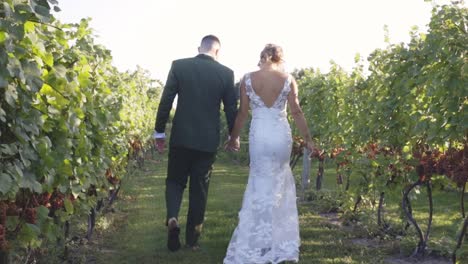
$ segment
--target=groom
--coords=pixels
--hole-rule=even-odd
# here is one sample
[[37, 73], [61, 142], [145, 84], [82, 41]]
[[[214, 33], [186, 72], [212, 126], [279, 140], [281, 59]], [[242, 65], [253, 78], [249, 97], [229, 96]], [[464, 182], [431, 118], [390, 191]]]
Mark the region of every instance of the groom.
[[220, 45], [220, 41], [216, 36], [208, 35], [203, 38], [196, 57], [177, 60], [173, 62], [164, 89], [157, 114], [154, 136], [157, 150], [162, 153], [165, 143], [165, 129], [175, 96], [178, 96], [176, 111], [173, 119], [169, 145], [168, 166], [166, 182], [166, 199], [168, 235], [168, 248], [172, 251], [178, 250], [181, 246], [179, 238], [180, 231], [178, 217], [184, 191], [189, 178], [189, 205], [186, 228], [186, 244], [193, 249], [198, 248], [198, 239], [201, 233], [204, 217], [212, 166], [220, 140], [220, 105], [222, 101], [230, 133], [233, 127], [237, 111], [237, 92], [235, 88], [233, 71], [217, 62]]

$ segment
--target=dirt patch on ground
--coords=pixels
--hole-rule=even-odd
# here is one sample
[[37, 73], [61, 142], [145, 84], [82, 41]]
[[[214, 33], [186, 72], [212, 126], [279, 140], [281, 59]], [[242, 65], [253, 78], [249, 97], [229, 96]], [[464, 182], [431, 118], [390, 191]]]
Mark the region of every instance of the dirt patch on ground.
[[380, 241], [376, 239], [362, 238], [356, 238], [350, 240], [352, 244], [359, 246], [361, 246], [371, 248], [378, 248], [380, 245]]
[[356, 231], [355, 227], [349, 225], [345, 225], [340, 217], [339, 213], [332, 212], [330, 213], [320, 213], [319, 215], [325, 219], [326, 225], [332, 226], [335, 228], [340, 229], [346, 232], [356, 232]]
[[340, 219], [340, 215], [339, 217], [338, 213], [321, 213], [319, 215], [327, 219], [329, 223], [338, 226], [342, 226], [342, 221]]

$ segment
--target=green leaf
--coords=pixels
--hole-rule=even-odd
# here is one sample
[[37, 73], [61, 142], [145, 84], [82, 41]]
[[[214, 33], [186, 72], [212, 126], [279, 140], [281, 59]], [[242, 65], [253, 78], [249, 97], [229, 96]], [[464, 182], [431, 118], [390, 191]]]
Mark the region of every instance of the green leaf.
[[16, 105], [16, 101], [18, 98], [18, 96], [16, 88], [12, 85], [8, 85], [7, 89], [5, 91], [5, 99], [8, 104], [13, 107], [17, 106]]
[[[6, 122], [5, 116], [6, 118], [6, 114], [5, 110], [0, 107], [0, 121], [5, 122]], [[0, 135], [1, 137], [1, 133], [0, 131]]]
[[41, 232], [38, 226], [32, 224], [26, 223], [20, 230], [19, 234], [18, 235], [18, 240], [22, 245], [26, 247], [29, 246], [37, 247], [38, 246], [38, 242], [39, 236]]
[[40, 90], [44, 83], [42, 79], [38, 77], [34, 76], [28, 76], [28, 80], [27, 81], [29, 85], [31, 91], [36, 92]]
[[10, 6], [8, 2], [4, 1], [3, 2], [3, 8], [2, 12], [3, 11], [5, 15], [5, 17], [10, 17], [12, 13], [11, 7]]
[[81, 195], [83, 190], [81, 186], [72, 186], [71, 188], [72, 194], [76, 200], [80, 195]]
[[32, 173], [28, 172], [24, 172], [22, 177], [18, 180], [19, 186], [21, 188], [26, 188], [38, 193], [42, 193], [42, 186], [36, 179], [35, 175]]
[[6, 32], [0, 31], [0, 44], [4, 42], [7, 38], [8, 34]]
[[409, 153], [411, 149], [410, 146], [407, 145], [403, 147], [403, 153]]
[[61, 165], [58, 169], [58, 173], [68, 177], [71, 176], [72, 176], [73, 172], [72, 164], [71, 164], [70, 160], [66, 159], [64, 159], [62, 164]]
[[11, 188], [13, 183], [12, 179], [10, 175], [5, 173], [0, 173], [0, 192], [4, 194], [8, 193]]
[[40, 69], [38, 63], [34, 62], [23, 61], [21, 64], [23, 68], [25, 77], [26, 79], [26, 83], [28, 84], [28, 88], [32, 91], [36, 92], [41, 88], [43, 83], [44, 83], [41, 77], [42, 73]]
[[33, 32], [35, 28], [35, 23], [30, 21], [26, 21], [24, 24], [24, 31], [27, 33]]
[[64, 205], [66, 210], [69, 214], [73, 214], [74, 210], [74, 208], [72, 202], [71, 203], [70, 199], [65, 199], [64, 201]]
[[45, 17], [49, 17], [50, 15], [50, 8], [48, 8], [44, 6], [40, 5], [36, 5], [38, 6], [35, 6], [34, 10], [37, 14], [42, 16]]
[[7, 219], [6, 226], [8, 230], [13, 230], [18, 226], [19, 222], [19, 217], [17, 216], [8, 216]]
[[36, 143], [33, 146], [39, 154], [41, 157], [45, 157], [50, 151], [51, 146], [51, 142], [49, 138], [46, 135], [45, 137], [37, 139]]
[[8, 86], [8, 83], [4, 76], [1, 76], [0, 74], [0, 88], [4, 88]]
[[53, 67], [54, 63], [54, 58], [52, 54], [50, 53], [46, 53], [44, 57], [43, 58], [44, 63], [49, 66], [52, 67]]
[[[14, 25], [10, 26], [8, 31], [11, 36], [12, 37], [17, 40], [22, 40], [24, 37], [24, 27], [21, 25]], [[18, 45], [16, 48], [20, 48]]]
[[55, 72], [57, 75], [58, 76], [62, 78], [66, 78], [66, 74], [67, 70], [65, 66], [63, 65], [56, 65], [54, 68]]
[[1, 144], [0, 147], [0, 153], [4, 155], [1, 156], [12, 156], [17, 154], [18, 152], [18, 148], [16, 144]]
[[49, 217], [48, 215], [49, 213], [49, 209], [46, 207], [44, 206], [40, 206], [36, 208], [37, 212], [38, 219], [44, 219]]

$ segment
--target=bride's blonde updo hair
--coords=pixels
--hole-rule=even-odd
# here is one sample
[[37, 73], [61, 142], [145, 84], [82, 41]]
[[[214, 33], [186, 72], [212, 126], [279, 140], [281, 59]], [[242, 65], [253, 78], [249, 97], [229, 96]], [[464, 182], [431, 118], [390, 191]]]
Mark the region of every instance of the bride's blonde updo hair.
[[273, 44], [267, 44], [264, 48], [260, 55], [261, 62], [262, 61], [267, 62], [279, 63], [283, 62], [283, 51], [281, 47], [277, 45]]

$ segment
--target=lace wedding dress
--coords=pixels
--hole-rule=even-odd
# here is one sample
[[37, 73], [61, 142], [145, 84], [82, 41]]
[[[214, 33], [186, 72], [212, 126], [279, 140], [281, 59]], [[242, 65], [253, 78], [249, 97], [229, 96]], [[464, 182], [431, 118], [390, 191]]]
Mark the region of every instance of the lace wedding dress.
[[249, 137], [250, 173], [239, 216], [239, 223], [233, 234], [223, 264], [250, 264], [279, 263], [285, 261], [298, 261], [299, 249], [300, 242], [295, 183], [289, 164], [292, 142], [290, 127], [287, 119], [286, 106], [291, 81], [290, 77], [286, 80], [281, 92], [272, 106], [268, 108], [253, 89], [250, 74], [247, 74], [244, 79], [252, 113]]

